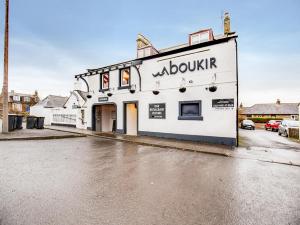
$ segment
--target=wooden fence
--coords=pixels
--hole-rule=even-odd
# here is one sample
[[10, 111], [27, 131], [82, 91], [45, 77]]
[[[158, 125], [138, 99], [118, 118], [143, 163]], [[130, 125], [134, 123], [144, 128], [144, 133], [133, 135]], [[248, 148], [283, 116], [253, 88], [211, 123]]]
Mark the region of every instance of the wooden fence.
[[299, 128], [289, 128], [289, 137], [292, 138], [299, 139]]

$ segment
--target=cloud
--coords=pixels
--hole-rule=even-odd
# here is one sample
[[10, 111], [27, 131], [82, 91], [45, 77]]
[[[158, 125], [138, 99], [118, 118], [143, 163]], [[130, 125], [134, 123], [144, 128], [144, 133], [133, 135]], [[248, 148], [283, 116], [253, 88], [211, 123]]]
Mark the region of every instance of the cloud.
[[[71, 52], [57, 47], [51, 43], [41, 39], [30, 37], [32, 38], [15, 38], [11, 39], [10, 46], [9, 75], [9, 89], [21, 92], [31, 93], [35, 90], [38, 90], [42, 95], [44, 97], [49, 94], [68, 95], [69, 91], [73, 88], [74, 75], [78, 73], [84, 72], [89, 64], [85, 58], [75, 52]], [[0, 80], [2, 84], [2, 75]]]

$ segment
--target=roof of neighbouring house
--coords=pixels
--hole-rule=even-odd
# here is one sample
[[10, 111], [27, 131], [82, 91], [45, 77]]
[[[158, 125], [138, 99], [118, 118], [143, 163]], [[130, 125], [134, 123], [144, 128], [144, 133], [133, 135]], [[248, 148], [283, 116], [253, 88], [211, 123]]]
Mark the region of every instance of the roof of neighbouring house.
[[85, 100], [83, 101], [87, 101], [87, 98], [88, 92], [83, 91], [79, 90], [76, 90], [76, 92]]
[[50, 108], [63, 107], [68, 98], [69, 97], [58, 96], [52, 95], [48, 95], [47, 97], [40, 101], [37, 105], [43, 105], [45, 109], [46, 108]]
[[299, 114], [298, 107], [298, 103], [281, 103], [279, 104], [275, 103], [272, 103], [268, 104], [256, 104], [250, 107], [244, 107], [242, 110], [241, 114], [248, 114], [267, 115], [271, 115], [269, 114], [278, 115], [295, 115]]
[[32, 97], [33, 95], [32, 94], [18, 93], [13, 91], [9, 91], [11, 92], [8, 92], [8, 96], [21, 96], [24, 97], [22, 96], [28, 97]]

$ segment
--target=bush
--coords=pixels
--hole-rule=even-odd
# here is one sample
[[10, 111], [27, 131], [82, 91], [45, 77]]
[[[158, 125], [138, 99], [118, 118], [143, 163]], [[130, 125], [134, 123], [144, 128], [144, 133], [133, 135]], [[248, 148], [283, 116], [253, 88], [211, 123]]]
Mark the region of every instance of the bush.
[[283, 120], [283, 118], [279, 118], [267, 117], [252, 117], [250, 118], [246, 118], [250, 120], [251, 120], [255, 123], [266, 123], [271, 120]]

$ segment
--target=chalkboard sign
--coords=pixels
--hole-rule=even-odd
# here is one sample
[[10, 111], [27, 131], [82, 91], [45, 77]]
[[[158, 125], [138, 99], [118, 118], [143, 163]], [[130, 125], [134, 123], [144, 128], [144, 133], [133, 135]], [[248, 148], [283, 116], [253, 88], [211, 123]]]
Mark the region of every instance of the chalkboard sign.
[[165, 119], [166, 117], [166, 104], [164, 103], [159, 103], [155, 104], [149, 104], [149, 118], [152, 119]]
[[212, 107], [215, 108], [230, 108], [234, 107], [234, 99], [213, 99], [212, 102]]

